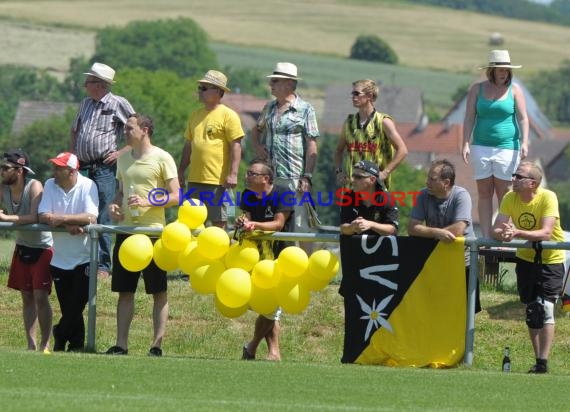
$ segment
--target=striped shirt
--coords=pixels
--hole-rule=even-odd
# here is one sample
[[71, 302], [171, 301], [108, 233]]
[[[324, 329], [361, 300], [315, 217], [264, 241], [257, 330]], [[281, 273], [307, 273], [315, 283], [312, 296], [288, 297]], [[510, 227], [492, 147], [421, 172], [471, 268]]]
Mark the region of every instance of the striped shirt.
[[275, 169], [275, 176], [279, 178], [298, 179], [303, 175], [305, 163], [306, 139], [316, 139], [319, 135], [315, 111], [312, 105], [296, 96], [295, 101], [280, 117], [278, 113], [277, 101], [274, 100], [266, 104], [257, 122], [257, 126], [261, 134], [262, 142], [268, 147], [272, 163]]
[[128, 101], [123, 97], [114, 95], [110, 91], [99, 102], [89, 97], [85, 98], [81, 103], [80, 107], [72, 128], [77, 137], [74, 150], [81, 163], [85, 164], [101, 162], [108, 154], [117, 150], [118, 146], [118, 142], [123, 133], [123, 130], [129, 116], [135, 113], [134, 109]]

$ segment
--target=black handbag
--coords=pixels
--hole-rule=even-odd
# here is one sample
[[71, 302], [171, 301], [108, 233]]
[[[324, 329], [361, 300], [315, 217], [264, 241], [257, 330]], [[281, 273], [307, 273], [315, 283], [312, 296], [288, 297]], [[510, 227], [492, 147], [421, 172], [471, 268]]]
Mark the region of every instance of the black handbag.
[[27, 264], [32, 264], [37, 262], [44, 250], [45, 249], [39, 248], [33, 248], [22, 245], [16, 245], [17, 254], [21, 262]]

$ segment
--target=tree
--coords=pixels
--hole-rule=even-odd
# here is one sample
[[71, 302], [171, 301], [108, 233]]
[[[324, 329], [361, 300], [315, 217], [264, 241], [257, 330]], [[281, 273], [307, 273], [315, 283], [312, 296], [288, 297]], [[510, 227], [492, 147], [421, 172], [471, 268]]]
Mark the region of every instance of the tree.
[[172, 20], [146, 21], [135, 21], [130, 23], [125, 27], [109, 27], [99, 31], [96, 36], [96, 51], [90, 62], [102, 62], [116, 68], [128, 67], [145, 69], [149, 71], [168, 70], [175, 72], [181, 77], [191, 77], [205, 72], [218, 66], [217, 59], [214, 53], [208, 48], [208, 40], [206, 32], [192, 20], [187, 18], [180, 18]]
[[43, 71], [38, 71], [35, 69], [18, 66], [6, 66], [0, 66], [0, 129], [3, 134], [7, 134], [11, 129], [13, 120], [20, 100], [59, 101], [66, 101], [66, 96], [64, 90], [56, 78]]
[[148, 115], [153, 119], [155, 127], [153, 138], [153, 143], [167, 151], [177, 160], [182, 150], [184, 142], [182, 137], [184, 133], [189, 114], [200, 106], [197, 99], [197, 84], [195, 80], [181, 78], [174, 72], [163, 70], [153, 72], [138, 68], [136, 69], [126, 69], [121, 72], [121, 79], [113, 88], [114, 93], [125, 97], [132, 103], [135, 110]]
[[528, 83], [529, 88], [540, 106], [544, 111], [546, 116], [556, 121], [563, 123], [570, 123], [570, 84], [568, 80], [570, 77], [570, 60], [565, 60], [558, 70], [550, 71], [543, 71], [534, 76]]
[[266, 78], [264, 74], [257, 70], [245, 68], [235, 69], [231, 66], [226, 66], [223, 70], [224, 74], [226, 74], [228, 78], [229, 86], [232, 90], [233, 93], [240, 93], [244, 92], [248, 94], [262, 98], [269, 98], [270, 96]]
[[[76, 108], [69, 108], [63, 116], [52, 116], [47, 119], [36, 121], [25, 129], [18, 138], [16, 146], [21, 148], [26, 151], [30, 158], [31, 167], [37, 175], [33, 177], [43, 182], [52, 176], [52, 169], [48, 159], [55, 157], [58, 153], [69, 150], [70, 137], [70, 128], [73, 120], [76, 114]], [[15, 146], [12, 142], [11, 146]]]
[[351, 49], [350, 58], [354, 59], [381, 62], [391, 64], [398, 64], [398, 58], [394, 50], [385, 42], [377, 36], [373, 35], [360, 35], [357, 39]]

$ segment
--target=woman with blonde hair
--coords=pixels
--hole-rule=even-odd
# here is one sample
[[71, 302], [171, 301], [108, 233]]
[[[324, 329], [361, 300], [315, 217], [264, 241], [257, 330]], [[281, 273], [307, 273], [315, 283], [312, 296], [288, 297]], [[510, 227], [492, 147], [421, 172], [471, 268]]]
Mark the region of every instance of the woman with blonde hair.
[[510, 187], [512, 175], [516, 170], [521, 159], [525, 158], [528, 153], [529, 124], [524, 94], [520, 86], [512, 82], [513, 76], [512, 69], [522, 67], [518, 65], [512, 65], [508, 50], [492, 50], [489, 54], [489, 63], [479, 69], [486, 69], [487, 80], [474, 84], [468, 93], [463, 130], [464, 136], [462, 154], [465, 164], [471, 162], [477, 184], [479, 217], [482, 236], [490, 239], [493, 214], [493, 195], [497, 196], [498, 205]]

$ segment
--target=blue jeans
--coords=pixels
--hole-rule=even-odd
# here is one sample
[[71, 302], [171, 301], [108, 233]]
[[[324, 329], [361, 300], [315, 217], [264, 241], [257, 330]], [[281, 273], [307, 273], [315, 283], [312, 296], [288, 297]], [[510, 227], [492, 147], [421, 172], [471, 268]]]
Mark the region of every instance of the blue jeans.
[[[97, 222], [103, 225], [111, 225], [112, 221], [109, 212], [109, 206], [114, 200], [116, 192], [116, 163], [110, 166], [103, 164], [98, 164], [96, 168], [89, 170], [88, 177], [94, 181], [98, 189], [99, 205], [99, 214]], [[109, 272], [111, 268], [111, 249], [112, 235], [109, 233], [100, 233], [99, 238], [99, 261], [98, 268]]]

